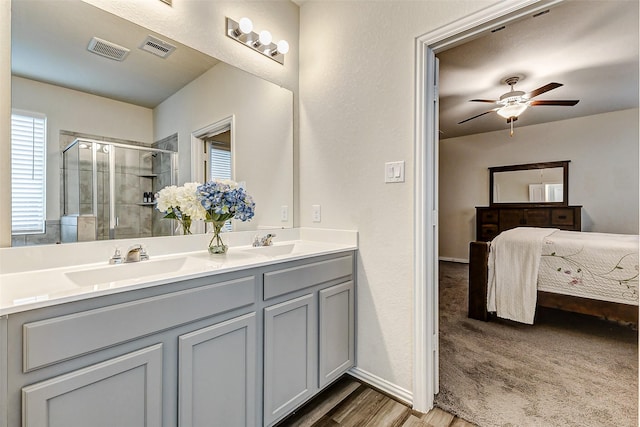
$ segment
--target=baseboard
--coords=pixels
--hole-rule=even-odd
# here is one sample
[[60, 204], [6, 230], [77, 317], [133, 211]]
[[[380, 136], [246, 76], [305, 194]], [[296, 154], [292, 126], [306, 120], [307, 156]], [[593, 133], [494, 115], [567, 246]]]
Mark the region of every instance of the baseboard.
[[442, 261], [446, 261], [460, 263], [468, 264], [469, 263], [469, 259], [465, 259], [448, 257], [439, 257], [439, 260]]
[[358, 379], [407, 404], [412, 406], [413, 402], [413, 396], [412, 392], [396, 385], [373, 374], [356, 367], [353, 367], [348, 372], [349, 374]]

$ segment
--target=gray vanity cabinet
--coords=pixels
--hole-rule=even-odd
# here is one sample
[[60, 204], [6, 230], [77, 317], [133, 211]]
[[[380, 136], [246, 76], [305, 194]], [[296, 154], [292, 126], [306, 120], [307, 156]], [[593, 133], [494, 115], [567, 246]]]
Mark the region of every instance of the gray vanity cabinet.
[[310, 397], [315, 392], [314, 379], [314, 367], [316, 363], [315, 351], [317, 343], [316, 322], [316, 300], [314, 294], [308, 294], [301, 297], [269, 307], [264, 310], [264, 332], [265, 336], [264, 369], [264, 424], [269, 425], [290, 412]]
[[157, 426], [162, 425], [162, 386], [163, 382], [162, 345], [158, 344], [104, 362], [35, 384], [23, 388], [22, 393], [23, 418], [22, 423], [23, 427], [63, 426], [68, 427]]
[[320, 390], [331, 383], [355, 364], [353, 255], [347, 255], [304, 264], [264, 274], [264, 298], [267, 305], [264, 309], [264, 426], [271, 426], [316, 394]]
[[256, 317], [254, 312], [246, 315], [183, 335], [179, 337], [179, 426], [184, 427], [213, 425], [250, 426], [254, 423], [256, 406]]
[[349, 281], [319, 291], [319, 387], [323, 388], [330, 383], [355, 364], [355, 347], [354, 330], [355, 326], [354, 317], [354, 281]]
[[355, 295], [354, 252], [348, 251], [190, 279], [0, 316], [0, 374], [5, 386], [0, 388], [0, 427], [112, 427], [116, 426], [171, 427], [226, 426], [269, 427], [281, 420], [354, 365], [354, 305]]
[[8, 356], [6, 372], [8, 380], [8, 423], [3, 423], [0, 416], [0, 427], [101, 427], [128, 426], [161, 427], [216, 425], [255, 426], [256, 400], [259, 395], [256, 374], [258, 355], [256, 333], [257, 270], [250, 270], [183, 281], [9, 315], [7, 324]]

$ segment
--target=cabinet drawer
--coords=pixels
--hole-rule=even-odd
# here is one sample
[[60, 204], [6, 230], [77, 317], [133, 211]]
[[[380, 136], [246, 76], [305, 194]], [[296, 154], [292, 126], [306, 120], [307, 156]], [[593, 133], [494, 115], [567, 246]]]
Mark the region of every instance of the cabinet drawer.
[[[255, 303], [255, 275], [140, 300], [24, 324], [23, 329], [23, 368], [24, 372], [72, 358], [179, 325], [225, 312]], [[189, 307], [188, 311], [181, 308]]]
[[498, 235], [498, 225], [496, 224], [482, 224], [481, 227], [480, 233], [479, 240], [485, 241], [489, 241], [491, 240]]
[[487, 210], [482, 210], [479, 212], [480, 216], [480, 221], [483, 223], [497, 223], [499, 219], [499, 214], [497, 210], [493, 209], [489, 209]]
[[545, 209], [525, 209], [525, 224], [528, 226], [548, 226], [550, 222], [550, 217], [549, 210]]
[[338, 258], [267, 273], [264, 274], [264, 300], [265, 300], [332, 280], [351, 276], [353, 272], [353, 259], [351, 255]]
[[552, 225], [574, 225], [574, 213], [573, 209], [553, 209], [551, 212], [551, 221]]

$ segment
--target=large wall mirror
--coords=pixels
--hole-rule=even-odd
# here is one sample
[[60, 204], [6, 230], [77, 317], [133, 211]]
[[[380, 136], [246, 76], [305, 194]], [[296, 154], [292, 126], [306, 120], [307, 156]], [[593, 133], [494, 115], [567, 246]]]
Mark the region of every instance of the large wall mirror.
[[490, 167], [490, 205], [557, 205], [568, 206], [568, 169], [569, 161], [549, 162], [494, 167]]
[[[176, 227], [157, 212], [147, 196], [166, 185], [208, 180], [220, 171], [212, 168], [211, 152], [225, 150], [230, 177], [244, 185], [256, 201], [256, 215], [249, 223], [233, 222], [234, 231], [293, 227], [293, 93], [288, 90], [79, 0], [56, 1], [12, 0], [12, 108], [14, 112], [34, 113], [45, 117], [46, 154], [44, 158], [46, 214], [45, 231], [38, 233], [12, 232], [12, 246], [114, 238], [151, 237], [176, 233]], [[62, 239], [62, 231], [73, 215], [84, 221], [77, 221], [75, 238]], [[109, 187], [108, 182], [114, 175], [120, 184]], [[106, 233], [105, 227], [115, 227], [118, 232]], [[68, 209], [71, 199], [75, 209]], [[67, 158], [63, 153], [70, 146]]]

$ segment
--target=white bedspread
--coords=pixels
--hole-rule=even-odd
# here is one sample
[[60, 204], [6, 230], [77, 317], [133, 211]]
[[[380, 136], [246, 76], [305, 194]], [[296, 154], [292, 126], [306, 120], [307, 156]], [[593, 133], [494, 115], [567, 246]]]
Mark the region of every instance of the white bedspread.
[[540, 228], [520, 227], [503, 232], [492, 241], [489, 254], [488, 271], [487, 309], [491, 312], [495, 312], [499, 317], [529, 324], [533, 324], [537, 299], [537, 279], [544, 238], [557, 230], [552, 228]]
[[538, 290], [611, 302], [638, 305], [638, 255], [639, 239], [638, 235], [626, 235], [590, 232], [577, 232], [560, 230], [545, 238], [542, 251], [538, 277]]

